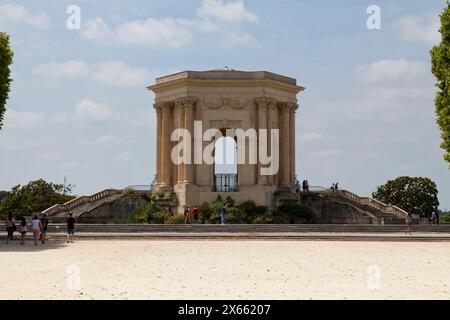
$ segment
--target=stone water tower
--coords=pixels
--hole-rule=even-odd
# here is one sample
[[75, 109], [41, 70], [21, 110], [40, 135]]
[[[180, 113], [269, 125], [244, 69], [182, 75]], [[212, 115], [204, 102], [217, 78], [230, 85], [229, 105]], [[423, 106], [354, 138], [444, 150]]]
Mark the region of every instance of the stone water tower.
[[[223, 70], [199, 71], [185, 71], [157, 78], [155, 84], [147, 87], [156, 94], [154, 107], [157, 113], [156, 174], [156, 186], [158, 190], [176, 193], [179, 205], [177, 212], [182, 213], [185, 206], [195, 206], [205, 202], [213, 202], [220, 194], [224, 199], [229, 195], [238, 203], [253, 199], [257, 205], [271, 206], [274, 193], [278, 191], [287, 193], [295, 192], [295, 116], [297, 108], [297, 94], [305, 89], [297, 84], [295, 79], [264, 71], [251, 72], [237, 71], [227, 68]], [[201, 122], [200, 136], [209, 129], [218, 129], [222, 134], [231, 129], [254, 129], [258, 132], [262, 129], [268, 129], [267, 153], [271, 154], [272, 148], [270, 130], [279, 129], [279, 168], [276, 173], [268, 175], [261, 173], [265, 166], [258, 157], [256, 163], [237, 163], [234, 171], [218, 172], [220, 165], [194, 162], [196, 150], [202, 150], [215, 141], [196, 141], [194, 132]], [[191, 162], [176, 164], [172, 158], [173, 149], [179, 142], [173, 141], [173, 131], [178, 128], [185, 129], [190, 132]], [[246, 149], [245, 153], [247, 160], [253, 143], [250, 139], [244, 139]], [[257, 148], [262, 144], [259, 140]]]

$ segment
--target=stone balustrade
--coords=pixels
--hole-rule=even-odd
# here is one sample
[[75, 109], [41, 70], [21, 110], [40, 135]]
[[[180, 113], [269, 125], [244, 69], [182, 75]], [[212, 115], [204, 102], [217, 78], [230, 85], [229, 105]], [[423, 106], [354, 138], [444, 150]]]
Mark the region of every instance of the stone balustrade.
[[338, 190], [337, 193], [342, 196], [348, 199], [363, 205], [367, 205], [375, 208], [385, 213], [392, 214], [406, 220], [407, 212], [397, 206], [387, 205], [380, 201], [372, 198], [366, 197], [361, 197], [349, 191], [345, 190]]
[[121, 190], [110, 189], [106, 189], [93, 195], [89, 196], [81, 196], [71, 200], [63, 204], [57, 204], [41, 212], [41, 214], [46, 214], [50, 216], [60, 212], [69, 211], [85, 204], [95, 202], [102, 199], [122, 192]]

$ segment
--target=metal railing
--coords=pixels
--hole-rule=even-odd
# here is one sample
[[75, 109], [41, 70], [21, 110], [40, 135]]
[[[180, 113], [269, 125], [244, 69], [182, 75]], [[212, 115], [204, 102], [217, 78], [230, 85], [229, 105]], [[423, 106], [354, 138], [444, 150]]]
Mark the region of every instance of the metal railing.
[[215, 174], [214, 179], [214, 192], [237, 192], [238, 190], [238, 178], [237, 174]]

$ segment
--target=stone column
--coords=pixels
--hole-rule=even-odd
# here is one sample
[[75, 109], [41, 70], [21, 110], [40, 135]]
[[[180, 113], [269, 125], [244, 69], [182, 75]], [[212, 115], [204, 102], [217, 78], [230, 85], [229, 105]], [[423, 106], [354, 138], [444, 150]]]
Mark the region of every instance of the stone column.
[[[271, 131], [276, 129], [277, 130], [279, 129], [278, 118], [278, 103], [275, 99], [269, 105], [268, 127]], [[278, 185], [278, 173], [275, 174], [268, 177], [268, 181], [269, 185], [273, 185], [274, 186]], [[274, 150], [272, 150], [272, 145], [271, 134], [269, 131], [268, 145], [269, 143], [269, 151], [273, 159], [273, 154]], [[278, 145], [278, 151], [280, 154], [280, 145]], [[279, 144], [281, 140], [281, 137], [279, 137]]]
[[[253, 127], [257, 133], [259, 128], [258, 113], [258, 105], [255, 101], [254, 106], [253, 110], [252, 108], [253, 118]], [[255, 165], [253, 165], [254, 171], [254, 179], [253, 183], [254, 185], [258, 184], [259, 170], [259, 165], [257, 164]], [[247, 147], [246, 150], [246, 157], [248, 160], [249, 151]], [[238, 182], [240, 185], [239, 179]], [[249, 146], [249, 145], [250, 144], [246, 145]], [[258, 156], [257, 159], [258, 161]]]
[[[267, 111], [268, 105], [272, 99], [264, 97], [260, 97], [262, 98], [255, 98], [255, 103], [257, 107], [258, 113], [257, 112], [258, 118], [258, 130], [265, 129], [267, 129]], [[261, 175], [261, 166], [259, 163], [259, 146], [258, 148], [258, 170], [257, 174], [258, 180], [258, 184], [262, 185], [266, 185], [267, 183], [267, 176], [265, 175]], [[260, 146], [262, 141], [258, 141], [258, 145]], [[258, 139], [260, 138], [258, 133]], [[266, 143], [267, 145], [267, 141], [265, 141]]]
[[170, 186], [171, 178], [172, 161], [171, 158], [171, 142], [170, 135], [172, 110], [170, 105], [165, 104], [162, 110], [162, 120], [161, 145], [162, 153], [161, 151], [162, 156], [161, 161], [162, 168], [161, 177], [161, 187], [165, 187]]
[[[179, 102], [179, 100], [177, 100], [176, 102], [175, 100], [174, 113], [174, 129], [180, 129], [184, 128], [184, 108], [183, 104]], [[184, 182], [184, 164], [181, 164], [177, 166], [177, 184], [180, 184]], [[180, 141], [180, 136], [178, 138]]]
[[282, 151], [281, 149], [280, 160], [282, 169], [281, 186], [286, 187], [290, 187], [290, 127], [289, 129], [290, 121], [290, 112], [287, 103], [283, 103], [281, 106], [281, 131], [282, 129], [281, 138], [282, 142], [281, 143]]
[[162, 180], [161, 163], [162, 149], [162, 108], [163, 104], [161, 103], [154, 103], [154, 108], [156, 112], [157, 123], [156, 134], [156, 185], [160, 184]]
[[297, 104], [291, 103], [288, 104], [288, 105], [290, 113], [290, 122], [289, 126], [290, 130], [290, 167], [291, 185], [295, 187], [295, 160], [296, 156], [295, 135], [296, 128], [295, 127], [295, 117], [296, 111], [298, 107]]
[[196, 98], [187, 97], [185, 98], [180, 98], [177, 102], [182, 105], [183, 105], [184, 109], [184, 127], [190, 132], [191, 138], [191, 151], [190, 149], [191, 157], [191, 164], [184, 164], [184, 184], [191, 184], [195, 183], [194, 178], [194, 173], [195, 167], [193, 163], [194, 161], [194, 139], [193, 141], [194, 135], [194, 109], [197, 102]]

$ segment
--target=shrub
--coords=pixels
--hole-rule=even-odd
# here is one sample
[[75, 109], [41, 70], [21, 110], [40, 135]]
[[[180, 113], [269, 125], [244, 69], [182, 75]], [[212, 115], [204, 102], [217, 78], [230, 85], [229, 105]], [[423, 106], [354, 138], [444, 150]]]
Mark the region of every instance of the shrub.
[[250, 216], [256, 214], [257, 207], [254, 201], [246, 201], [242, 203], [237, 207], [239, 208], [243, 211], [248, 215]]
[[262, 214], [264, 215], [259, 215], [254, 218], [250, 221], [250, 223], [255, 224], [268, 224], [273, 223], [273, 219], [272, 215], [266, 214]]
[[136, 194], [136, 191], [133, 189], [128, 187], [122, 190], [122, 195], [125, 196], [132, 196]]
[[210, 217], [209, 223], [213, 224], [217, 224], [221, 222], [220, 214], [219, 212], [215, 212], [213, 211]]
[[150, 219], [149, 220], [150, 223], [157, 224], [164, 224], [166, 219], [170, 218], [169, 217], [169, 214], [165, 212], [161, 211], [157, 211], [159, 212], [154, 213], [152, 218]]
[[209, 204], [210, 203], [204, 202], [199, 208], [199, 217], [201, 222], [203, 223], [207, 223], [209, 222], [213, 211], [212, 210]]
[[[160, 211], [160, 207], [156, 204], [152, 203], [139, 208], [133, 211], [133, 212], [129, 217], [129, 222], [134, 223], [155, 223], [156, 220], [157, 221], [161, 221], [161, 214], [157, 215]], [[163, 218], [161, 224], [164, 220]]]
[[446, 215], [441, 215], [440, 218], [440, 223], [450, 223], [450, 214], [444, 214]]
[[254, 201], [246, 201], [241, 203], [238, 207], [238, 208], [242, 210], [248, 218], [249, 219], [248, 223], [249, 222], [253, 221], [256, 217], [264, 215], [267, 213], [267, 207], [265, 206], [257, 206]]
[[293, 218], [299, 218], [305, 220], [306, 222], [310, 222], [315, 216], [313, 211], [310, 207], [303, 204], [293, 203], [287, 203], [278, 207], [278, 211], [288, 215]]
[[235, 200], [233, 199], [229, 196], [228, 195], [225, 201], [225, 203], [228, 203], [230, 207], [234, 207], [235, 205]]
[[183, 215], [174, 215], [172, 216], [167, 216], [165, 222], [165, 224], [184, 224], [185, 220]]
[[241, 209], [237, 208], [228, 208], [227, 210], [227, 214], [225, 218], [226, 220], [226, 222], [231, 223], [237, 224], [246, 223], [246, 214]]

